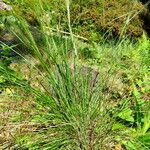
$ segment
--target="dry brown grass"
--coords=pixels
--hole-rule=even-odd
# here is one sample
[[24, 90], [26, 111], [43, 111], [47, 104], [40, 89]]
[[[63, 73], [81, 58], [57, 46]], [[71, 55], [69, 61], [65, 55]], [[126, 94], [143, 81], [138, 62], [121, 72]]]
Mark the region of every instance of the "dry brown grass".
[[[9, 148], [14, 146], [15, 137], [23, 133], [26, 133], [32, 130], [37, 126], [35, 125], [30, 123], [30, 120], [35, 113], [36, 107], [34, 101], [34, 96], [26, 92], [20, 88], [16, 87], [10, 87], [2, 89], [0, 96], [0, 149], [9, 149]], [[30, 75], [30, 71], [28, 67], [28, 66], [23, 63], [18, 63], [20, 64], [15, 63], [11, 63], [11, 68], [15, 68], [16, 71], [22, 72], [22, 75], [23, 73], [25, 79], [29, 79]], [[33, 81], [36, 86], [36, 80], [33, 80]], [[35, 73], [34, 76], [35, 78]]]

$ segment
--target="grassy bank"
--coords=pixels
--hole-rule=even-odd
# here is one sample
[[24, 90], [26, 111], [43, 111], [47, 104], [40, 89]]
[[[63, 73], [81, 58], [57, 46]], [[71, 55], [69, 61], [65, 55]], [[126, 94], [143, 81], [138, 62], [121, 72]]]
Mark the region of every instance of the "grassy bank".
[[[36, 19], [39, 24], [35, 27], [31, 26], [17, 11], [12, 12], [13, 23], [7, 26], [7, 30], [16, 37], [17, 46], [10, 46], [1, 42], [2, 56], [0, 59], [0, 88], [1, 92], [0, 99], [1, 105], [0, 113], [2, 117], [1, 126], [1, 134], [0, 141], [2, 149], [13, 148], [11, 149], [52, 150], [107, 150], [112, 149], [119, 150], [123, 149], [132, 150], [148, 150], [150, 147], [149, 143], [150, 139], [150, 105], [149, 101], [150, 91], [150, 42], [148, 37], [143, 32], [143, 36], [135, 41], [125, 38], [110, 40], [105, 40], [105, 38], [97, 43], [91, 42], [80, 36], [72, 33], [70, 18], [70, 7], [66, 0], [66, 15], [68, 18], [68, 30], [67, 35], [57, 30], [51, 30], [51, 24], [43, 17], [47, 15], [47, 11], [41, 1], [37, 1], [37, 5], [33, 5], [33, 9], [36, 15]], [[28, 52], [21, 54], [18, 45], [21, 44], [21, 49]], [[15, 52], [16, 57], [10, 57], [10, 52]]]

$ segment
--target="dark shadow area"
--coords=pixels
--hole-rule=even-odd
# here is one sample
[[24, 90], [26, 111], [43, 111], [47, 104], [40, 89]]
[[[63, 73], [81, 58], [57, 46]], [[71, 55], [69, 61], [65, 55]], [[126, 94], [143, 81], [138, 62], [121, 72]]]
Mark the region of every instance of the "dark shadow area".
[[[147, 9], [147, 13], [146, 14], [142, 16], [143, 23], [143, 25], [144, 23], [143, 28], [146, 32], [149, 37], [150, 37], [150, 4], [148, 4]], [[139, 0], [143, 3], [141, 4], [145, 4], [144, 5], [148, 3], [149, 0]]]

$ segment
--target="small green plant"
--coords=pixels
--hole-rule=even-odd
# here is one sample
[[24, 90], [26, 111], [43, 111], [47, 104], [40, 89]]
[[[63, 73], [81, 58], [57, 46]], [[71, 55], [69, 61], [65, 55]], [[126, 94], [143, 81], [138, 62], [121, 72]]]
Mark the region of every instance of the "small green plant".
[[1, 63], [5, 66], [9, 66], [13, 60], [14, 61], [16, 58], [17, 60], [17, 53], [12, 49], [16, 46], [15, 45], [11, 46], [9, 46], [4, 43], [3, 43], [1, 44], [0, 45], [0, 63]]
[[150, 141], [149, 134], [150, 136], [149, 128], [150, 130], [150, 105], [149, 101], [145, 101], [145, 100], [141, 98], [141, 94], [138, 90], [134, 84], [134, 89], [133, 93], [135, 102], [134, 100], [131, 104], [131, 101], [127, 101], [126, 106], [125, 104], [122, 110], [117, 116], [118, 117], [122, 120], [119, 121], [121, 122], [114, 125], [113, 129], [120, 129], [125, 130], [126, 133], [127, 131], [128, 139], [124, 140], [121, 141], [122, 144], [124, 144], [127, 150], [138, 150], [136, 149], [148, 150], [150, 147], [149, 143]]

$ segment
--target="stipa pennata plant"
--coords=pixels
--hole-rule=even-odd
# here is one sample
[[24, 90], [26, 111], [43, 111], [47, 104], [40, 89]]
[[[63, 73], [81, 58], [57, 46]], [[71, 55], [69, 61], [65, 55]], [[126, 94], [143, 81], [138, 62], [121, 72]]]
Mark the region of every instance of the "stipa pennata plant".
[[[45, 139], [45, 135], [39, 139], [38, 138], [32, 143], [29, 142], [30, 147], [34, 147], [34, 145], [44, 148], [53, 149], [97, 149], [109, 146], [107, 142], [112, 140], [112, 135], [111, 128], [114, 121], [109, 115], [109, 105], [107, 105], [109, 100], [102, 94], [102, 89], [104, 82], [100, 77], [99, 73], [93, 73], [92, 69], [86, 70], [85, 71], [79, 66], [74, 63], [72, 69], [70, 65], [70, 60], [68, 54], [68, 47], [64, 48], [64, 42], [58, 47], [56, 43], [59, 42], [57, 38], [57, 41], [46, 36], [48, 44], [46, 47], [46, 52], [40, 52], [39, 47], [38, 49], [36, 44], [33, 50], [34, 50], [42, 68], [44, 75], [44, 81], [39, 81], [43, 89], [39, 91], [35, 91], [35, 96], [36, 94], [38, 104], [39, 104], [47, 110], [47, 114], [45, 114], [46, 122], [48, 124], [46, 137], [47, 136], [49, 137]], [[44, 58], [45, 55], [49, 57], [46, 61]], [[39, 119], [35, 120], [39, 122]]]

